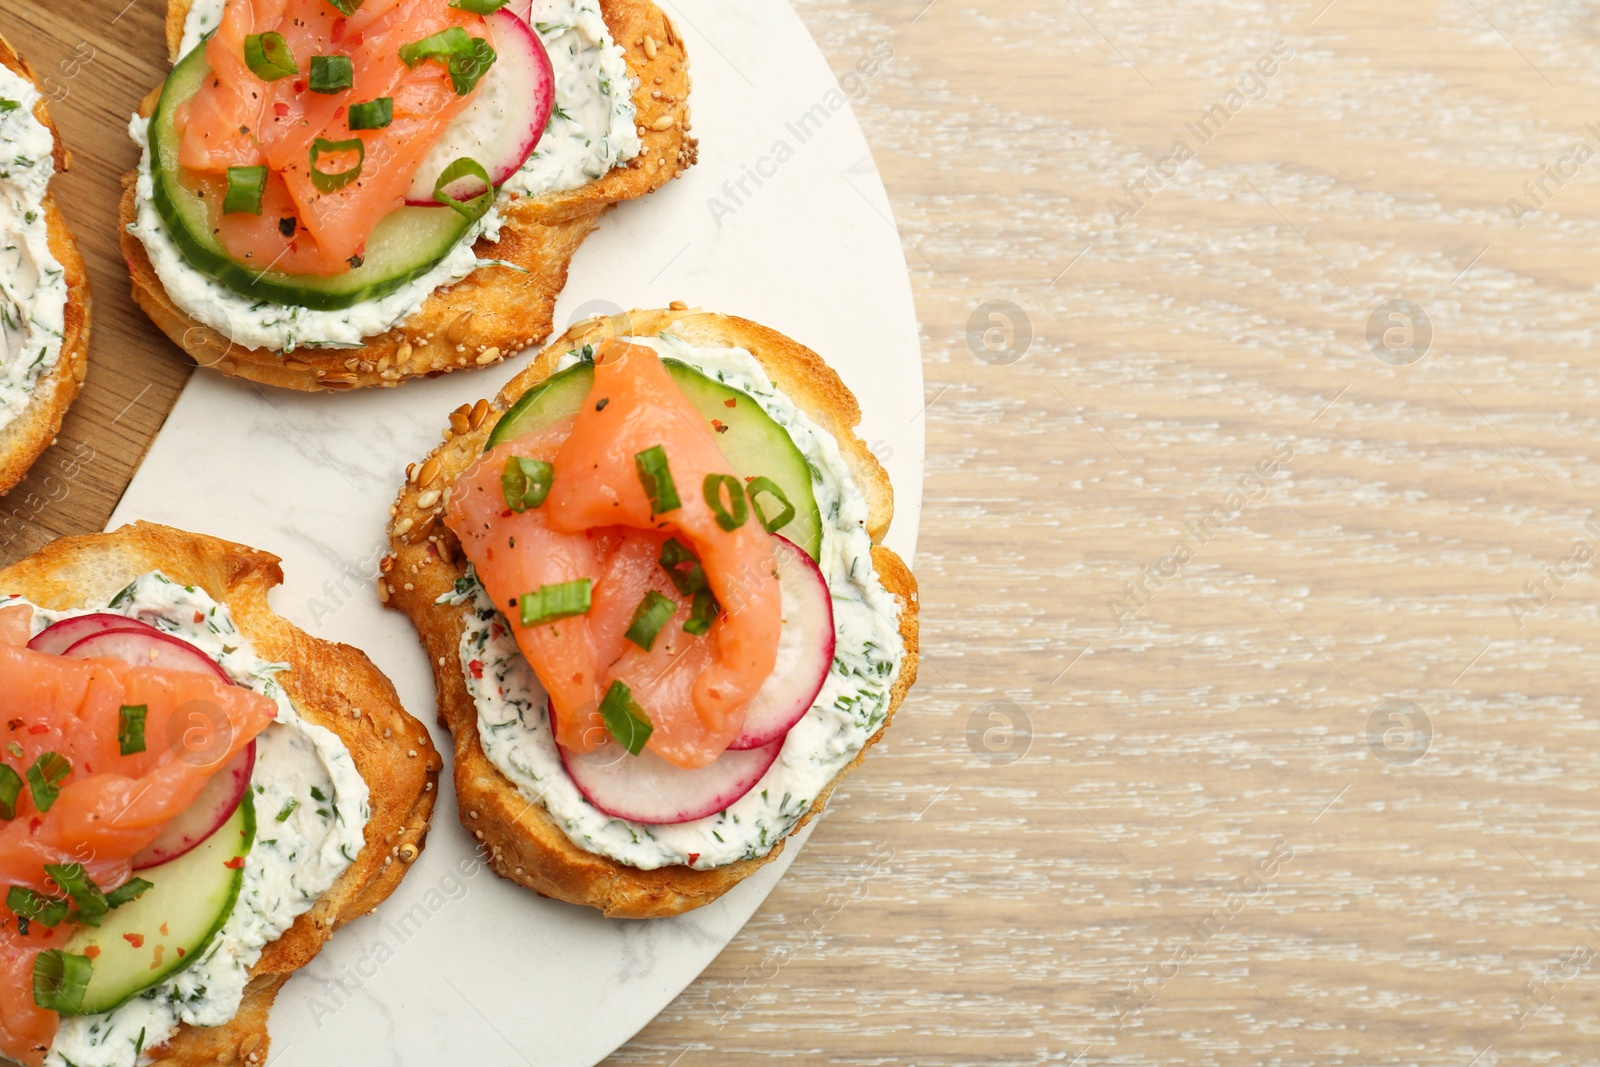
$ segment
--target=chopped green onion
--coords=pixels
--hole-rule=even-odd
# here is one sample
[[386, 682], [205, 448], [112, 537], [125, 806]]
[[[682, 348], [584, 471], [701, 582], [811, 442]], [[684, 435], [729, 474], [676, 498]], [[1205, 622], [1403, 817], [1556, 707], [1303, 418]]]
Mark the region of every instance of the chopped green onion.
[[450, 0], [449, 7], [481, 15], [488, 15], [498, 10], [506, 4], [509, 0]]
[[683, 630], [692, 635], [702, 635], [708, 631], [720, 611], [720, 606], [715, 599], [709, 589], [703, 589], [694, 594], [690, 617], [683, 625]]
[[53, 928], [60, 924], [68, 914], [68, 902], [64, 899], [45, 895], [27, 887], [13, 884], [6, 894], [6, 906], [19, 918]]
[[382, 129], [390, 125], [393, 118], [393, 102], [391, 97], [380, 97], [373, 100], [350, 105], [347, 123], [350, 130]]
[[16, 814], [16, 805], [21, 793], [23, 782], [22, 776], [9, 766], [0, 764], [0, 819], [7, 820], [13, 819]]
[[506, 506], [516, 513], [541, 506], [549, 493], [553, 479], [553, 467], [550, 463], [533, 458], [514, 456], [508, 459], [502, 473], [501, 482]]
[[[674, 537], [663, 544], [658, 562], [667, 573], [680, 594], [689, 596], [709, 586], [698, 557]], [[685, 564], [692, 565], [685, 568]]]
[[643, 749], [653, 731], [653, 725], [644, 711], [634, 699], [628, 686], [619, 680], [612, 683], [600, 704], [599, 711], [606, 728], [613, 738], [631, 754], [637, 756]]
[[[364, 142], [359, 138], [333, 141], [318, 137], [313, 142], [310, 152], [311, 179], [316, 189], [324, 193], [335, 191], [352, 182], [360, 175], [364, 161]], [[351, 151], [357, 152], [357, 160], [353, 166], [343, 171], [329, 172], [319, 170], [318, 162], [323, 153], [342, 153]]]
[[88, 984], [93, 972], [93, 963], [87, 956], [67, 953], [57, 948], [42, 951], [36, 958], [33, 969], [33, 995], [35, 1004], [42, 1009], [70, 1016], [80, 1012]]
[[67, 893], [77, 907], [75, 918], [87, 926], [98, 927], [109, 908], [107, 898], [89, 876], [81, 862], [67, 864], [45, 864], [43, 869], [49, 877]]
[[[748, 510], [743, 487], [738, 478], [731, 475], [710, 474], [706, 477], [703, 488], [704, 498], [707, 504], [712, 510], [717, 523], [725, 531], [732, 531], [742, 526], [748, 517]], [[724, 505], [722, 498], [724, 488], [727, 490], [728, 504]]]
[[561, 619], [584, 614], [590, 610], [592, 581], [586, 577], [568, 582], [541, 586], [538, 590], [522, 595], [519, 599], [521, 626], [526, 627], [541, 625]]
[[148, 710], [147, 705], [122, 705], [119, 712], [118, 741], [121, 755], [125, 756], [146, 752], [145, 726]]
[[[772, 533], [786, 525], [796, 515], [796, 510], [783, 491], [774, 481], [764, 476], [758, 476], [749, 481], [747, 491], [751, 505], [756, 512], [757, 518], [767, 532]], [[757, 493], [767, 493], [776, 498], [781, 507], [776, 517], [768, 518], [757, 499]]]
[[332, 94], [350, 89], [353, 84], [353, 69], [350, 57], [342, 55], [320, 55], [311, 57], [308, 84], [310, 91], [321, 94]]
[[471, 46], [464, 52], [451, 56], [447, 62], [447, 67], [455, 93], [460, 96], [470, 93], [496, 60], [497, 56], [494, 50], [486, 40], [473, 37]]
[[21, 104], [17, 101], [9, 99], [0, 99], [0, 113], [14, 111], [20, 108]]
[[352, 15], [361, 5], [364, 0], [327, 0], [331, 5], [342, 14], [346, 16]]
[[[449, 164], [440, 174], [434, 186], [434, 199], [470, 220], [474, 221], [486, 213], [493, 201], [494, 189], [487, 172], [481, 164], [469, 157], [461, 157]], [[476, 177], [484, 183], [484, 191], [477, 196], [465, 201], [459, 201], [445, 192], [446, 187], [467, 176]]]
[[399, 57], [410, 69], [425, 61], [436, 59], [444, 63], [451, 79], [453, 89], [457, 95], [469, 94], [496, 59], [496, 53], [486, 40], [469, 35], [463, 27], [453, 26], [440, 32], [402, 46], [399, 51]]
[[636, 454], [635, 459], [638, 477], [651, 503], [651, 515], [664, 513], [679, 508], [681, 504], [664, 449], [659, 444]]
[[263, 166], [229, 167], [227, 171], [227, 185], [223, 207], [224, 213], [247, 213], [257, 215], [261, 213], [264, 190], [268, 175], [268, 167]]
[[268, 32], [246, 36], [244, 44], [244, 58], [251, 71], [263, 81], [270, 81], [298, 73], [298, 66], [283, 36], [276, 32]]
[[280, 823], [287, 821], [299, 805], [299, 800], [291, 796], [285, 803], [276, 816], [276, 821]]
[[149, 881], [138, 877], [134, 877], [124, 884], [106, 895], [106, 902], [110, 908], [115, 909], [138, 898], [155, 886]]
[[59, 783], [71, 772], [71, 761], [56, 752], [45, 752], [39, 756], [26, 772], [26, 776], [35, 806], [40, 813], [47, 812], [59, 795]]
[[442, 31], [402, 46], [399, 50], [399, 57], [409, 69], [425, 61], [436, 58], [445, 59], [470, 49], [472, 37], [461, 26], [453, 26]]
[[633, 615], [625, 635], [626, 639], [647, 652], [651, 651], [657, 635], [678, 609], [676, 602], [661, 593], [651, 590], [646, 593]]

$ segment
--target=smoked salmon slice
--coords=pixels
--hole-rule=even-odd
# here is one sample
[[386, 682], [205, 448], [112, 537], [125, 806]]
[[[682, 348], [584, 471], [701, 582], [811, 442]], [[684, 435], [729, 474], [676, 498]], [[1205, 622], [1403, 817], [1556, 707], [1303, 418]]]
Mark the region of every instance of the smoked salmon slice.
[[[774, 669], [782, 623], [782, 602], [770, 534], [755, 520], [725, 531], [700, 491], [707, 475], [729, 475], [733, 469], [704, 429], [700, 415], [649, 348], [608, 341], [597, 353], [593, 388], [575, 417], [495, 447], [466, 470], [455, 484], [446, 517], [489, 594], [507, 618], [519, 646], [550, 695], [557, 741], [572, 752], [590, 752], [606, 740], [597, 708], [613, 682], [623, 681], [654, 726], [647, 746], [679, 767], [694, 768], [713, 762], [740, 732], [745, 708]], [[660, 561], [669, 539], [686, 547], [697, 557], [721, 612], [703, 636], [684, 631], [692, 609]], [[591, 606], [586, 614], [523, 628], [516, 605], [525, 592], [585, 578], [591, 581]], [[506, 502], [500, 476], [513, 455], [539, 459], [554, 465], [553, 481], [544, 505], [517, 513]], [[655, 515], [637, 468], [637, 454], [656, 448], [664, 453], [681, 502], [676, 507]], [[677, 607], [648, 652], [625, 637], [634, 613], [649, 592], [671, 599]]]
[[[106, 890], [122, 885], [131, 876], [131, 859], [156, 838], [168, 823], [193, 803], [208, 780], [276, 718], [277, 706], [261, 694], [227, 684], [214, 675], [135, 666], [113, 659], [74, 659], [27, 650], [30, 608], [15, 605], [0, 611], [0, 735], [5, 747], [0, 759], [20, 776], [48, 752], [65, 758], [70, 767], [43, 811], [26, 786], [17, 797], [14, 818], [0, 823], [0, 887], [21, 886], [49, 894], [60, 893], [45, 873], [44, 865], [80, 863], [95, 884]], [[25, 935], [7, 910], [0, 915], [0, 1053], [29, 1066], [39, 1064], [55, 1033], [58, 1017], [33, 1003], [31, 966], [39, 951], [63, 943], [65, 927], [53, 929], [34, 923]], [[143, 751], [124, 754], [119, 734], [126, 707], [144, 707]]]
[[[181, 139], [179, 158], [186, 182], [206, 197], [220, 244], [239, 262], [264, 270], [325, 275], [343, 273], [359, 260], [369, 236], [381, 220], [400, 207], [421, 163], [448, 124], [471, 102], [478, 86], [457, 94], [444, 62], [424, 61], [410, 68], [400, 57], [401, 47], [456, 27], [479, 39], [490, 35], [483, 17], [436, 0], [366, 0], [347, 17], [328, 0], [229, 0], [217, 30], [204, 47], [213, 76], [174, 116]], [[312, 151], [319, 138], [326, 142], [361, 141], [360, 174], [336, 189], [318, 189], [312, 170]], [[269, 171], [260, 214], [221, 211], [228, 168], [266, 165]], [[265, 81], [246, 62], [246, 38], [263, 32], [280, 34], [299, 72]], [[350, 89], [329, 93], [307, 91], [312, 56], [348, 56], [353, 77]], [[348, 106], [385, 97], [393, 99], [392, 120], [385, 128], [351, 131]], [[352, 149], [318, 155], [316, 170], [339, 174], [358, 161]]]

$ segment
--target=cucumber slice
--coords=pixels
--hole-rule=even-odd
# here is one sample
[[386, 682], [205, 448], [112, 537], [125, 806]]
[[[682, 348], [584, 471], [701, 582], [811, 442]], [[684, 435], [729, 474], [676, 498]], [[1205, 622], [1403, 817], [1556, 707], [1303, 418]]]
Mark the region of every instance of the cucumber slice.
[[177, 165], [180, 137], [173, 122], [177, 109], [197, 92], [211, 73], [201, 44], [180, 61], [169, 75], [150, 121], [149, 134], [154, 203], [175, 245], [190, 265], [249, 298], [319, 310], [338, 310], [385, 296], [431, 269], [455, 247], [472, 223], [457, 212], [443, 207], [402, 207], [383, 219], [368, 238], [362, 266], [336, 276], [300, 275], [251, 268], [231, 258], [212, 233], [211, 214], [221, 206], [207, 203]]
[[[706, 420], [706, 431], [738, 474], [747, 477], [766, 476], [778, 484], [795, 508], [795, 516], [776, 532], [802, 548], [813, 559], [819, 558], [821, 545], [821, 517], [813, 492], [810, 466], [789, 435], [747, 394], [711, 378], [669, 357], [662, 360], [674, 380]], [[593, 385], [593, 364], [579, 363], [550, 377], [524, 395], [502, 416], [489, 437], [489, 448], [534, 431], [576, 413]], [[770, 513], [775, 503], [763, 495], [761, 503]], [[711, 424], [714, 419], [728, 428], [719, 434]]]
[[243, 879], [243, 857], [249, 852], [256, 832], [252, 795], [248, 789], [233, 815], [200, 845], [170, 862], [137, 873], [154, 885], [140, 897], [109, 912], [99, 928], [77, 927], [64, 948], [69, 954], [93, 954], [93, 969], [79, 1014], [88, 1015], [111, 1011], [149, 987], [176, 974], [199, 958], [226, 922], [236, 902]]

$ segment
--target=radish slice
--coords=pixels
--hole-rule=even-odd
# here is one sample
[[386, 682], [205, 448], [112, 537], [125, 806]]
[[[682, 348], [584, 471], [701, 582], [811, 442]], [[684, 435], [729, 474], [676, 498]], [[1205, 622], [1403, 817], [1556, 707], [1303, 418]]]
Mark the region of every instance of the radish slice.
[[215, 661], [187, 642], [150, 627], [129, 629], [107, 629], [84, 638], [71, 645], [62, 655], [74, 658], [108, 657], [121, 660], [135, 666], [149, 666], [172, 670], [202, 673], [209, 671], [230, 685], [232, 680]]
[[[41, 632], [39, 638], [68, 623], [92, 619], [104, 620], [103, 627], [74, 642], [61, 654], [73, 658], [105, 657], [119, 659], [134, 666], [150, 666], [195, 673], [213, 673], [231, 685], [233, 681], [216, 662], [187, 642], [127, 617], [111, 614], [100, 614], [64, 621]], [[208, 780], [193, 804], [171, 820], [155, 840], [131, 860], [134, 869], [150, 868], [175, 859], [195, 848], [229, 820], [248, 788], [257, 752], [254, 739]], [[114, 628], [112, 620], [131, 625]]]
[[783, 624], [775, 669], [746, 708], [744, 726], [729, 748], [735, 751], [758, 749], [782, 738], [810, 709], [831, 670], [836, 641], [830, 591], [819, 567], [807, 554], [785, 538], [774, 535], [774, 552], [782, 595]]
[[[555, 96], [553, 67], [542, 43], [524, 17], [504, 7], [486, 18], [497, 59], [481, 78], [474, 101], [452, 121], [422, 161], [405, 199], [411, 206], [441, 206], [434, 196], [435, 184], [447, 166], [462, 157], [470, 157], [482, 165], [496, 187], [517, 172], [532, 153], [549, 121]], [[443, 191], [461, 202], [485, 192], [480, 181], [470, 176], [459, 179]]]
[[118, 614], [101, 612], [62, 620], [47, 627], [32, 639], [27, 646], [30, 650], [50, 654], [60, 655], [77, 642], [102, 631], [115, 629], [120, 630], [131, 629], [160, 634], [156, 628], [132, 618]]
[[256, 742], [253, 740], [220, 771], [210, 778], [191, 806], [172, 819], [158, 837], [132, 859], [132, 867], [136, 870], [157, 866], [184, 855], [207, 839], [229, 820], [248, 789], [256, 755]]
[[567, 772], [587, 800], [606, 815], [644, 824], [677, 824], [717, 814], [750, 792], [777, 759], [782, 746], [781, 738], [764, 747], [745, 751], [728, 751], [704, 768], [686, 770], [673, 765], [647, 748], [635, 757], [614, 740], [587, 754], [575, 754], [557, 745]]

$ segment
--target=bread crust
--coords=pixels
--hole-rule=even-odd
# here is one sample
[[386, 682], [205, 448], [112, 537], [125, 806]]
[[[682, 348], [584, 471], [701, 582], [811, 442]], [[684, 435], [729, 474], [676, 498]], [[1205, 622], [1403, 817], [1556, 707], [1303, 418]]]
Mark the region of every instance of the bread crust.
[[[184, 313], [166, 293], [140, 240], [127, 231], [136, 216], [136, 168], [124, 175], [120, 214], [121, 246], [131, 274], [134, 299], [160, 329], [200, 365], [265, 384], [307, 391], [340, 391], [369, 386], [393, 386], [406, 379], [489, 365], [544, 340], [550, 333], [555, 302], [565, 284], [571, 257], [605, 211], [618, 203], [654, 191], [697, 160], [697, 143], [690, 133], [688, 60], [682, 44], [667, 16], [649, 0], [599, 0], [602, 14], [639, 85], [633, 96], [643, 147], [638, 158], [577, 189], [536, 197], [519, 197], [506, 206], [499, 242], [477, 241], [476, 254], [517, 265], [480, 267], [459, 282], [432, 292], [415, 313], [383, 334], [371, 336], [360, 349], [297, 349], [288, 356], [262, 348], [245, 348]], [[173, 62], [191, 0], [168, 0], [166, 43]], [[148, 117], [159, 96], [159, 86], [145, 98], [139, 113]]]
[[406, 612], [416, 627], [435, 673], [440, 719], [452, 734], [455, 787], [463, 823], [482, 844], [495, 873], [549, 897], [597, 908], [610, 917], [643, 918], [671, 916], [708, 904], [783, 852], [782, 840], [765, 856], [703, 871], [680, 865], [645, 872], [575, 846], [542, 806], [526, 799], [486, 756], [478, 739], [477, 711], [459, 667], [459, 645], [470, 609], [438, 603], [466, 570], [456, 538], [442, 523], [443, 491], [481, 454], [498, 417], [529, 389], [549, 375], [566, 352], [611, 336], [650, 336], [668, 328], [692, 344], [742, 347], [754, 354], [777, 386], [834, 436], [869, 504], [873, 562], [880, 579], [901, 605], [900, 630], [906, 652], [884, 723], [857, 756], [819, 795], [795, 831], [823, 809], [835, 785], [881, 738], [918, 673], [918, 590], [909, 568], [895, 553], [879, 544], [892, 518], [892, 494], [886, 473], [855, 432], [861, 414], [853, 396], [818, 355], [777, 332], [740, 318], [697, 311], [671, 309], [635, 312], [581, 322], [549, 345], [488, 404], [465, 434], [445, 429], [446, 442], [410, 468], [388, 529], [391, 554], [383, 560], [378, 592], [389, 606]]
[[357, 648], [313, 638], [271, 611], [267, 593], [284, 580], [277, 556], [207, 536], [140, 521], [111, 533], [59, 539], [0, 573], [0, 589], [57, 610], [103, 604], [136, 577], [157, 568], [177, 582], [198, 586], [229, 607], [236, 623], [262, 658], [291, 665], [280, 681], [304, 719], [333, 731], [346, 745], [369, 788], [371, 814], [358, 858], [311, 909], [265, 949], [253, 970], [239, 1013], [228, 1023], [210, 1029], [183, 1024], [168, 1042], [151, 1051], [154, 1061], [183, 1067], [261, 1063], [268, 1057], [267, 1013], [277, 992], [290, 975], [310, 961], [336, 929], [366, 913], [391, 894], [424, 845], [435, 800], [441, 760], [424, 727], [404, 710], [390, 681]]
[[[86, 267], [53, 194], [48, 188], [41, 204], [46, 218], [49, 248], [63, 268], [67, 289], [61, 354], [55, 366], [37, 380], [27, 406], [0, 433], [0, 496], [20, 482], [37, 458], [53, 443], [68, 409], [77, 396], [87, 373], [87, 356], [91, 314]], [[58, 173], [71, 169], [71, 158], [41, 96], [33, 114], [50, 131], [54, 143], [53, 162]], [[31, 66], [0, 36], [0, 64], [39, 85]]]

